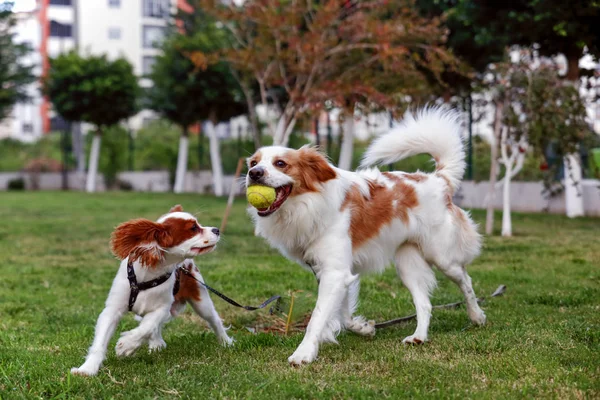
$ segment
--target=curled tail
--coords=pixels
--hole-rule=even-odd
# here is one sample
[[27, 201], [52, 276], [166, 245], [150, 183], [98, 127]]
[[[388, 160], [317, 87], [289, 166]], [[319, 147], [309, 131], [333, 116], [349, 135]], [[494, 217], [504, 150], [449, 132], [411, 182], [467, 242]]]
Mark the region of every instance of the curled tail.
[[466, 167], [464, 147], [460, 132], [459, 116], [458, 112], [440, 107], [423, 108], [414, 117], [410, 112], [406, 114], [401, 124], [375, 140], [367, 150], [363, 157], [361, 167], [379, 164], [389, 164], [414, 155], [424, 153], [431, 154], [436, 163], [436, 173], [446, 178], [453, 192], [457, 189]]

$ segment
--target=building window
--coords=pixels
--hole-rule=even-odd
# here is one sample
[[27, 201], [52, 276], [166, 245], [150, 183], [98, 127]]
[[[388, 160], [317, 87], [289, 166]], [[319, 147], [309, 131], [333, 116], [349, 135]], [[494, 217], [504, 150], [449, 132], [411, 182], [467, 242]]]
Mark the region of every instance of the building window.
[[70, 0], [50, 0], [49, 4], [52, 5], [70, 6], [72, 5], [72, 1]]
[[22, 126], [22, 130], [23, 134], [32, 134], [33, 132], [33, 124], [31, 123], [23, 123]]
[[62, 24], [58, 22], [54, 21], [50, 21], [50, 36], [53, 37], [72, 37], [72, 26], [69, 24]]
[[169, 16], [170, 12], [170, 0], [143, 0], [142, 6], [143, 6], [142, 14], [144, 17], [159, 18], [165, 18]]
[[121, 2], [120, 0], [108, 0], [108, 4], [110, 8], [120, 8]]
[[157, 26], [143, 26], [143, 40], [142, 40], [144, 48], [150, 48], [159, 47], [165, 35], [166, 28]]
[[108, 38], [113, 40], [117, 40], [121, 38], [121, 29], [118, 27], [110, 27], [108, 30]]
[[152, 69], [155, 63], [156, 59], [157, 58], [149, 56], [145, 56], [143, 57], [142, 70], [142, 74], [145, 75], [149, 75], [152, 71]]

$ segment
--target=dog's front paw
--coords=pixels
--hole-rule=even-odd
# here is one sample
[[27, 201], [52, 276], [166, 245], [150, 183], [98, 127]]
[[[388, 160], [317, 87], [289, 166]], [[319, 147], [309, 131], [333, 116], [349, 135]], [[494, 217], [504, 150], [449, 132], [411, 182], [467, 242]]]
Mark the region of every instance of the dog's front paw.
[[75, 367], [70, 370], [71, 374], [75, 375], [84, 376], [95, 376], [98, 372], [98, 368], [86, 367], [85, 364], [78, 368]]
[[130, 339], [131, 336], [125, 335], [120, 338], [117, 343], [115, 349], [117, 357], [124, 357], [133, 355], [140, 345], [141, 344], [137, 341]]
[[308, 364], [315, 360], [317, 356], [318, 352], [318, 348], [316, 346], [312, 345], [301, 344], [292, 355], [288, 358], [288, 362], [293, 366], [299, 366], [303, 364]]
[[165, 341], [161, 338], [157, 340], [150, 340], [148, 344], [149, 352], [151, 353], [160, 351], [167, 347], [167, 345]]
[[234, 345], [235, 341], [235, 339], [231, 337], [227, 336], [221, 336], [223, 337], [219, 337], [218, 339], [221, 345], [225, 347], [230, 347]]
[[470, 312], [469, 315], [470, 320], [476, 325], [481, 326], [485, 325], [487, 319], [485, 313], [481, 310], [474, 312]]
[[375, 321], [371, 320], [367, 321], [364, 317], [360, 316], [351, 318], [353, 319], [349, 321], [345, 324], [346, 329], [358, 335], [371, 337], [375, 336], [376, 330], [375, 325]]
[[419, 345], [424, 343], [427, 339], [426, 337], [420, 337], [417, 335], [413, 335], [415, 334], [412, 335], [407, 337], [403, 339], [402, 343], [404, 344], [408, 344]]

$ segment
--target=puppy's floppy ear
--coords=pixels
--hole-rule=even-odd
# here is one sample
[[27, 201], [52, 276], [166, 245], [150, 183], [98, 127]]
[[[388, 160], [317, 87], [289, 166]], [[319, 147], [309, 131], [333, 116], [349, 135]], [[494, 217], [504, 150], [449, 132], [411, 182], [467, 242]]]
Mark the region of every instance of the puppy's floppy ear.
[[183, 207], [180, 205], [178, 204], [174, 206], [169, 210], [169, 213], [178, 212], [183, 212]]
[[114, 255], [121, 259], [123, 259], [129, 256], [131, 261], [138, 259], [145, 265], [151, 267], [157, 266], [164, 258], [164, 248], [169, 247], [171, 239], [169, 234], [164, 225], [145, 219], [135, 219], [119, 225], [111, 235], [111, 248]]

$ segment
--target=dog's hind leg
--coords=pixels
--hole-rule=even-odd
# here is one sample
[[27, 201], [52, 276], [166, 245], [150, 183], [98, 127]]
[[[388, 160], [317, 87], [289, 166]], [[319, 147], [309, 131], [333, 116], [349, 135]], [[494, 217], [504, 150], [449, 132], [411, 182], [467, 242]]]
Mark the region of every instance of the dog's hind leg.
[[416, 245], [412, 244], [404, 244], [397, 252], [395, 258], [396, 270], [403, 283], [411, 293], [416, 310], [417, 320], [417, 326], [414, 334], [405, 338], [402, 343], [420, 344], [427, 340], [428, 330], [431, 316], [432, 306], [430, 300], [430, 293], [435, 288], [436, 284], [435, 274]]
[[360, 289], [360, 280], [358, 278], [350, 284], [341, 310], [343, 319], [344, 328], [352, 332], [362, 336], [374, 336], [376, 332], [374, 325], [374, 321], [368, 321], [362, 316], [353, 316], [359, 302], [358, 298]]
[[[199, 293], [198, 299], [192, 298], [186, 299], [196, 313], [208, 323], [215, 334], [220, 343], [225, 346], [232, 345], [234, 341], [234, 339], [228, 336], [226, 330], [220, 317], [217, 312], [206, 288], [198, 283], [197, 282]], [[192, 268], [192, 272], [195, 277], [201, 281], [204, 281], [200, 273], [196, 268]]]
[[448, 267], [438, 266], [438, 268], [460, 288], [465, 298], [466, 306], [469, 317], [472, 322], [477, 325], [484, 325], [486, 321], [486, 317], [484, 312], [479, 306], [475, 293], [472, 286], [472, 281], [465, 268], [465, 267], [458, 264], [452, 264]]

